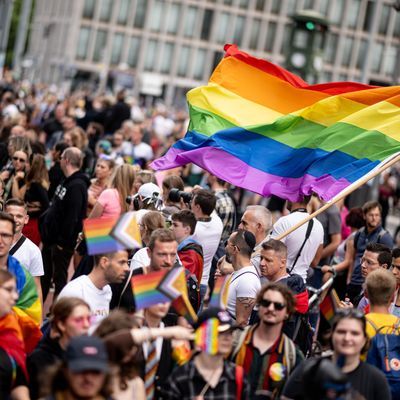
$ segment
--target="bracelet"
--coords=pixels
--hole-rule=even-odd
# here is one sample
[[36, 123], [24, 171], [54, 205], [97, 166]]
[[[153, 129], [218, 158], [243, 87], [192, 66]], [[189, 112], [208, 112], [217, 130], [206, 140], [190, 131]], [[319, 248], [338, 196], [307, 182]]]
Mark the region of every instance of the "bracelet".
[[333, 275], [335, 272], [335, 268], [332, 266], [331, 266], [328, 272], [332, 273]]

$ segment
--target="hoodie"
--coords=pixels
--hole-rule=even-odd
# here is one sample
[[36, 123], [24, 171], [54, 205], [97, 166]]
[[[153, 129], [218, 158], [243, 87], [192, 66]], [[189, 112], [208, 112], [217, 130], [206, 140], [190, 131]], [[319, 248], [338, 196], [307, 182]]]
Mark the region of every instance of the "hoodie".
[[43, 242], [48, 245], [55, 244], [71, 250], [75, 247], [78, 234], [82, 231], [83, 223], [86, 214], [88, 199], [88, 188], [90, 184], [89, 178], [81, 172], [77, 171], [63, 181], [57, 188], [51, 206], [41, 217], [39, 222], [40, 226], [40, 231]]
[[188, 237], [179, 244], [178, 249], [178, 255], [183, 265], [188, 271], [196, 276], [198, 282], [201, 282], [202, 275], [204, 262], [202, 246], [195, 240], [191, 237]]

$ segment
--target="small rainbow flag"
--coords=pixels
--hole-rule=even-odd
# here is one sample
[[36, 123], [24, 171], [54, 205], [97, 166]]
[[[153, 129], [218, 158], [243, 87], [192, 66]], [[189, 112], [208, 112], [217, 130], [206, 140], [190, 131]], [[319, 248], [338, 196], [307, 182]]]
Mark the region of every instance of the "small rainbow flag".
[[193, 308], [187, 295], [182, 295], [174, 300], [172, 303], [172, 306], [179, 315], [181, 315], [187, 319], [191, 324], [197, 321], [197, 316]]
[[118, 251], [126, 248], [111, 236], [111, 232], [116, 223], [119, 218], [113, 217], [108, 218], [100, 218], [86, 219], [84, 222], [84, 232], [87, 244], [88, 250], [89, 255], [103, 254]]
[[178, 297], [182, 295], [187, 295], [187, 289], [185, 275], [185, 271], [183, 267], [177, 267], [171, 269], [164, 277], [160, 282], [157, 289], [161, 292], [167, 296], [172, 300], [174, 300]]
[[321, 303], [320, 304], [320, 311], [327, 321], [331, 324], [336, 312], [340, 307], [340, 300], [335, 290], [336, 289], [332, 289], [325, 297]]
[[121, 215], [110, 234], [114, 239], [121, 243], [127, 248], [131, 249], [138, 248], [142, 248], [142, 242], [141, 238], [140, 231], [136, 218], [136, 212], [128, 212]]
[[213, 307], [218, 308], [225, 310], [227, 307], [228, 292], [231, 279], [231, 274], [226, 276], [221, 276], [216, 280], [211, 298], [210, 297], [209, 307]]
[[202, 351], [207, 353], [211, 355], [215, 355], [218, 350], [218, 334], [219, 320], [216, 318], [211, 318], [206, 321], [196, 330], [195, 335], [195, 345]]
[[143, 309], [151, 306], [156, 304], [170, 302], [170, 299], [158, 290], [158, 286], [160, 282], [168, 271], [166, 270], [160, 270], [162, 271], [151, 272], [151, 273], [133, 276], [131, 280], [131, 284], [133, 292], [135, 299], [136, 306], [136, 310]]

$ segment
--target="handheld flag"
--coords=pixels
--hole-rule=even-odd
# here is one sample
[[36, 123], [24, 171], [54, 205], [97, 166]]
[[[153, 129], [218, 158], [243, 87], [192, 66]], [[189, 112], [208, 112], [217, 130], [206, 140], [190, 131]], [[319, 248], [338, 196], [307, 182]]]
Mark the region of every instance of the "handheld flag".
[[240, 51], [235, 45], [225, 45], [226, 54], [211, 76], [208, 85], [190, 90], [187, 95], [190, 115], [190, 125], [185, 137], [174, 144], [165, 155], [152, 163], [152, 168], [159, 170], [175, 168], [192, 162], [231, 184], [247, 189], [265, 196], [274, 195], [292, 201], [297, 201], [305, 195], [316, 193], [324, 200], [329, 200], [385, 162], [400, 151], [400, 86], [380, 87], [351, 82], [341, 82], [309, 85], [299, 77], [278, 66]]
[[216, 280], [211, 298], [210, 297], [209, 307], [213, 307], [221, 309], [226, 310], [227, 306], [228, 292], [231, 279], [231, 274], [226, 276], [221, 276]]
[[135, 300], [137, 310], [146, 308], [156, 304], [170, 302], [170, 299], [157, 289], [160, 282], [167, 272], [167, 270], [160, 270], [162, 271], [153, 272], [146, 274], [139, 275], [133, 276], [131, 280], [131, 284]]
[[340, 307], [340, 300], [335, 290], [336, 289], [332, 289], [325, 297], [320, 304], [320, 311], [327, 321], [331, 324], [336, 312]]
[[139, 227], [136, 218], [136, 212], [129, 212], [122, 214], [116, 223], [110, 234], [113, 238], [125, 246], [125, 248], [133, 249], [142, 247], [142, 242]]
[[218, 334], [219, 320], [216, 318], [210, 318], [203, 323], [195, 332], [195, 345], [203, 351], [211, 355], [215, 355], [218, 350]]
[[118, 251], [126, 248], [111, 236], [111, 232], [118, 219], [118, 218], [111, 217], [109, 218], [100, 218], [86, 219], [84, 222], [84, 232], [88, 249], [88, 254], [90, 255], [101, 254]]

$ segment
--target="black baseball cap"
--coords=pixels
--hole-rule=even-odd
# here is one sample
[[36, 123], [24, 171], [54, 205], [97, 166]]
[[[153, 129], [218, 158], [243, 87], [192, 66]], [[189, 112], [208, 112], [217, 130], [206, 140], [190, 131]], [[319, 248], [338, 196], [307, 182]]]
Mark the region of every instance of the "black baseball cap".
[[212, 318], [217, 318], [220, 324], [218, 328], [218, 332], [225, 332], [231, 329], [235, 329], [237, 327], [233, 320], [227, 311], [215, 307], [211, 307], [202, 312], [198, 317], [198, 319], [194, 326], [195, 330], [199, 328], [203, 323]]
[[108, 361], [108, 357], [105, 345], [101, 339], [93, 336], [80, 336], [78, 337], [72, 338], [66, 350], [66, 361], [68, 369], [76, 373], [87, 371], [91, 371], [108, 372], [109, 368]]

